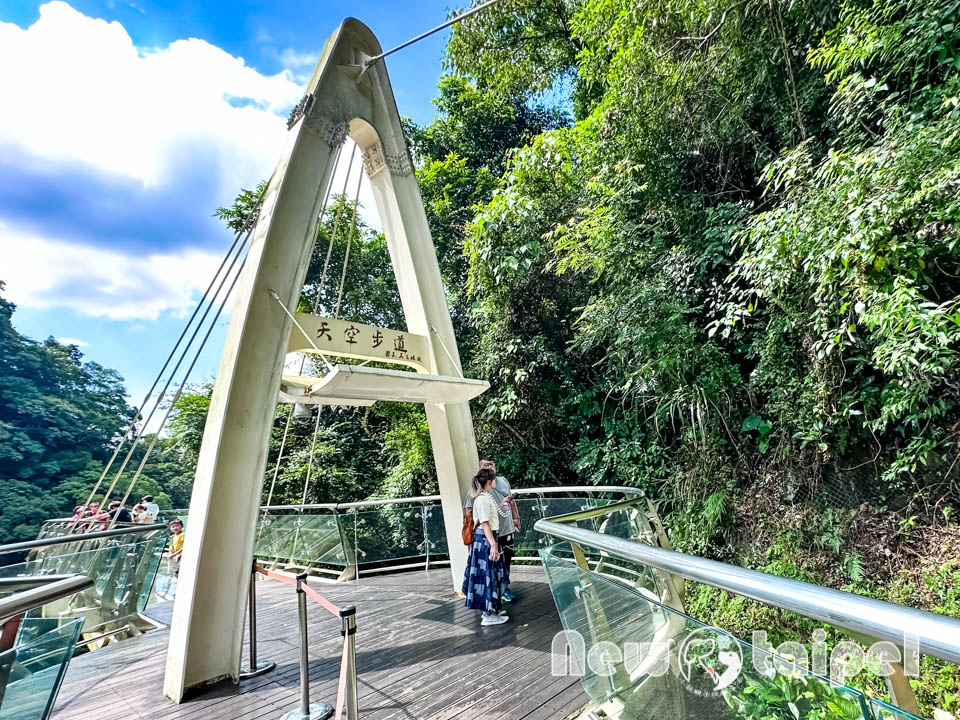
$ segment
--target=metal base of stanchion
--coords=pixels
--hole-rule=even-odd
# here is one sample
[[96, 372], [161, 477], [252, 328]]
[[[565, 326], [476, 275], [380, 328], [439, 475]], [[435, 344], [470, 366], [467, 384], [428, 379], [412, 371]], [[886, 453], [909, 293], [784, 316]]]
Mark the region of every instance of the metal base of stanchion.
[[281, 720], [325, 720], [333, 715], [334, 709], [332, 706], [326, 703], [320, 703], [318, 704], [311, 704], [309, 708], [310, 712], [309, 715], [304, 715], [299, 707], [289, 712], [282, 716]]
[[248, 668], [242, 669], [238, 676], [239, 681], [257, 677], [271, 671], [276, 668], [276, 662], [269, 662], [257, 668]]

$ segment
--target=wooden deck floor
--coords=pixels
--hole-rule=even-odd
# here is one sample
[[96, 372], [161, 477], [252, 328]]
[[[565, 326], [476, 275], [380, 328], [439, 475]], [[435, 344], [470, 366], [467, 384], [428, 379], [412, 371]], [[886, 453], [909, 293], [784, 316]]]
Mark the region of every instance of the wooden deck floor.
[[[477, 612], [467, 610], [451, 592], [449, 572], [446, 568], [363, 578], [359, 584], [313, 584], [338, 605], [357, 605], [357, 656], [360, 715], [365, 720], [394, 718], [542, 720], [567, 717], [588, 702], [578, 678], [550, 675], [550, 648], [553, 635], [562, 628], [541, 567], [514, 567], [513, 588], [520, 598], [508, 607], [512, 620], [504, 626], [480, 628]], [[274, 581], [258, 583], [259, 657], [279, 664], [272, 673], [235, 685], [226, 682], [198, 692], [178, 707], [161, 695], [168, 631], [162, 630], [75, 658], [69, 667], [53, 716], [57, 720], [123, 720], [130, 718], [157, 720], [275, 720], [298, 705], [297, 599], [293, 588]], [[334, 703], [340, 662], [340, 621], [309, 601], [311, 700]]]

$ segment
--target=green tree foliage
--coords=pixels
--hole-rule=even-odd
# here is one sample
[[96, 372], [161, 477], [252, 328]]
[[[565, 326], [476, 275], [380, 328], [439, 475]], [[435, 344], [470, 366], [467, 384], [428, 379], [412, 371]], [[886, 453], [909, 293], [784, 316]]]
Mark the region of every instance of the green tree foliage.
[[[892, 579], [891, 565], [855, 526], [944, 526], [953, 537], [952, 509], [960, 499], [960, 372], [960, 250], [957, 239], [960, 114], [960, 35], [956, 0], [878, 2], [742, 0], [593, 0], [571, 4], [570, 37], [577, 48], [575, 61], [550, 64], [552, 80], [533, 75], [525, 86], [511, 70], [539, 52], [517, 36], [484, 54], [504, 17], [465, 21], [448, 48], [451, 65], [495, 96], [536, 98], [543, 88], [559, 86], [573, 69], [575, 125], [547, 130], [510, 155], [490, 202], [477, 212], [466, 239], [471, 314], [478, 337], [475, 369], [493, 385], [479, 401], [478, 436], [492, 442], [503, 465], [532, 468], [536, 479], [628, 483], [647, 488], [658, 499], [679, 548], [834, 584], [857, 583], [882, 596]], [[844, 520], [814, 537], [805, 528], [836, 516]], [[897, 543], [918, 543], [916, 533], [901, 532]], [[528, 457], [549, 458], [550, 475]], [[551, 52], [553, 37], [538, 51]]]
[[[576, 66], [580, 43], [573, 33], [572, 24], [576, 3], [570, 0], [550, 0], [544, 3], [533, 0], [502, 0], [495, 5], [473, 16], [470, 21], [455, 25], [447, 48], [446, 63], [448, 68], [460, 75], [476, 78], [482, 89], [490, 91], [501, 97], [513, 98], [551, 89], [559, 79], [571, 76]], [[450, 14], [460, 14], [459, 9]]]
[[[0, 542], [32, 539], [45, 519], [71, 515], [75, 505], [86, 500], [134, 412], [127, 404], [121, 377], [114, 371], [92, 362], [84, 362], [78, 347], [59, 344], [53, 337], [40, 344], [18, 333], [11, 324], [15, 306], [0, 296]], [[152, 492], [160, 505], [169, 507], [172, 494], [182, 500], [190, 490], [183, 491], [184, 467], [165, 458], [163, 439], [159, 451], [147, 464], [135, 490], [141, 494]], [[139, 448], [131, 463], [138, 465], [145, 447]]]
[[[595, 481], [634, 479], [645, 485], [671, 484], [666, 499], [700, 503], [763, 466], [816, 480], [823, 472], [884, 454], [888, 481], [932, 459], [956, 458], [956, 352], [960, 333], [955, 232], [957, 38], [951, 2], [864, 6], [832, 2], [599, 2], [575, 5], [568, 24], [579, 51], [575, 62], [555, 69], [554, 82], [575, 65], [578, 83], [591, 87], [592, 108], [572, 127], [549, 130], [513, 154], [492, 200], [476, 217], [467, 243], [485, 376], [494, 383], [484, 410], [489, 419], [531, 428], [555, 411], [567, 441], [553, 439], [565, 470], [586, 473]], [[454, 38], [448, 49], [453, 65], [493, 90], [516, 93], [519, 85], [496, 74], [513, 56], [528, 57], [528, 44], [516, 43], [487, 59]], [[474, 36], [497, 18], [464, 22], [461, 39]], [[553, 321], [538, 313], [540, 291]]]

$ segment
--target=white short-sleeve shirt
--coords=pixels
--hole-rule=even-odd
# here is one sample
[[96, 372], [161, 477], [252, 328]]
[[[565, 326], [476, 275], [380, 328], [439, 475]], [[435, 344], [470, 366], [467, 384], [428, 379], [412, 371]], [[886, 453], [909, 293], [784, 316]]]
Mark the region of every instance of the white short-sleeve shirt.
[[478, 526], [484, 522], [488, 522], [492, 531], [499, 531], [499, 515], [496, 503], [489, 493], [483, 492], [478, 495], [474, 500], [473, 505], [473, 517]]
[[[511, 506], [503, 507], [502, 502], [507, 496], [512, 494], [512, 490], [510, 485], [504, 476], [497, 476], [495, 484], [490, 493], [498, 510], [500, 518], [500, 527], [498, 531], [505, 537], [514, 534], [516, 530], [513, 518], [512, 510]], [[473, 495], [468, 495], [465, 504], [465, 508], [469, 508], [473, 507], [474, 499]]]

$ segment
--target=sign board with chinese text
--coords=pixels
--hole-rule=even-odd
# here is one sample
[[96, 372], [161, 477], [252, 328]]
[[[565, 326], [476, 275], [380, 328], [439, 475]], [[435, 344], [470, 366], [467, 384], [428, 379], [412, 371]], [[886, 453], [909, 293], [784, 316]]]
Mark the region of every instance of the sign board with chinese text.
[[295, 324], [292, 329], [286, 352], [316, 353], [315, 344], [322, 354], [406, 365], [424, 373], [429, 372], [429, 343], [427, 337], [402, 331], [376, 327], [341, 319], [320, 317], [305, 313], [296, 313], [296, 321], [310, 337], [309, 341]]

